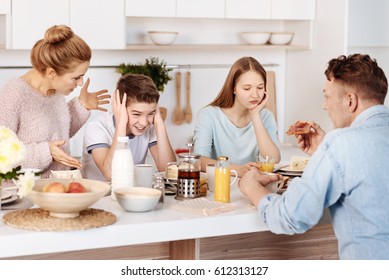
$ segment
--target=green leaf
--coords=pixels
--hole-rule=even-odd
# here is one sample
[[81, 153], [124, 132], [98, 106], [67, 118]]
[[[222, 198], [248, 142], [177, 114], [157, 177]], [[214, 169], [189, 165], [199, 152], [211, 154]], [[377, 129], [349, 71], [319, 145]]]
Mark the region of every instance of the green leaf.
[[163, 60], [159, 61], [159, 58], [153, 57], [149, 57], [151, 58], [146, 59], [144, 64], [126, 64], [122, 63], [116, 67], [116, 71], [122, 75], [129, 73], [136, 74], [143, 74], [151, 78], [155, 84], [158, 91], [162, 92], [164, 91], [164, 87], [172, 78], [168, 73], [174, 69], [170, 68], [167, 68], [167, 63]]

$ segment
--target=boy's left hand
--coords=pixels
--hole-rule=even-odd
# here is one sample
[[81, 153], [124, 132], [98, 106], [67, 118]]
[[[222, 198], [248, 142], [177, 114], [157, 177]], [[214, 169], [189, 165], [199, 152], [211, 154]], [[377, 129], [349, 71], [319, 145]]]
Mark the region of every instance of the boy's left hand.
[[89, 110], [95, 110], [106, 111], [108, 110], [100, 106], [102, 105], [109, 104], [109, 100], [110, 96], [109, 94], [104, 94], [108, 92], [108, 90], [101, 90], [96, 92], [92, 92], [92, 93], [88, 92], [88, 87], [90, 83], [90, 79], [88, 78], [81, 90], [79, 97], [79, 101], [83, 106], [84, 107]]
[[160, 124], [158, 123], [163, 123], [163, 121], [161, 113], [159, 107], [159, 105], [157, 105], [156, 108], [156, 112], [154, 116], [153, 124], [156, 125]]

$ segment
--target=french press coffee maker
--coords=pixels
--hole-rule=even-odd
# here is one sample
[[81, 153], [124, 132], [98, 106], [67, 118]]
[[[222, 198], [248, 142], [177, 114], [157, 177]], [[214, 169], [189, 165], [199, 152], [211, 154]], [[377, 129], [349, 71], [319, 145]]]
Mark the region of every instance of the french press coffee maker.
[[[191, 148], [188, 153], [182, 153], [178, 154], [178, 163], [177, 161], [178, 169], [177, 186], [176, 199], [181, 200], [195, 198], [202, 196], [200, 179], [201, 165], [200, 155], [191, 153]], [[192, 146], [188, 145], [189, 149]]]

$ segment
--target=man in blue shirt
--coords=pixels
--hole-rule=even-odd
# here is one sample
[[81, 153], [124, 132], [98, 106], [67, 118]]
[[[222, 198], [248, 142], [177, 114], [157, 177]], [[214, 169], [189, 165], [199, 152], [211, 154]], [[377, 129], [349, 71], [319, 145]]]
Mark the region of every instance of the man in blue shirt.
[[318, 223], [325, 208], [329, 208], [339, 248], [340, 259], [389, 259], [389, 109], [383, 105], [388, 89], [387, 79], [382, 69], [367, 55], [355, 54], [347, 57], [343, 56], [330, 60], [325, 73], [327, 80], [324, 90], [324, 102], [323, 107], [329, 114], [335, 129], [327, 134], [314, 122], [312, 133], [297, 136], [298, 145], [308, 154], [312, 155], [301, 178], [294, 178], [283, 195], [271, 194], [263, 186], [266, 180], [257, 170], [252, 169], [239, 181], [240, 190], [249, 197], [272, 232], [286, 234], [303, 233]]

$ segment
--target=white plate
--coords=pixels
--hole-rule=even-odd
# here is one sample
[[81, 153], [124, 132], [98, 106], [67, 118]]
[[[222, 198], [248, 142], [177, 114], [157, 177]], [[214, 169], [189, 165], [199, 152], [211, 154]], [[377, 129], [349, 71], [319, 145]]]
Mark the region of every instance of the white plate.
[[278, 170], [279, 171], [291, 173], [298, 174], [302, 174], [303, 172], [303, 170], [296, 170], [292, 169], [290, 165], [283, 167]]
[[13, 194], [12, 193], [7, 191], [3, 191], [1, 194], [1, 201], [8, 199], [11, 197], [12, 197]]
[[12, 196], [8, 198], [3, 200], [2, 198], [1, 203], [3, 205], [9, 203], [10, 203], [18, 199], [18, 196], [16, 195], [12, 195]]
[[154, 173], [154, 177], [161, 176], [165, 179], [164, 180], [169, 182], [173, 184], [177, 183], [177, 179], [171, 179], [167, 180], [166, 176], [166, 172], [164, 171], [162, 172], [158, 172]]

